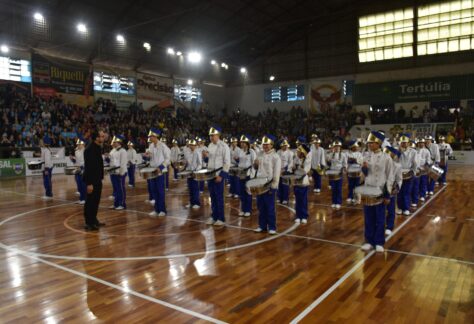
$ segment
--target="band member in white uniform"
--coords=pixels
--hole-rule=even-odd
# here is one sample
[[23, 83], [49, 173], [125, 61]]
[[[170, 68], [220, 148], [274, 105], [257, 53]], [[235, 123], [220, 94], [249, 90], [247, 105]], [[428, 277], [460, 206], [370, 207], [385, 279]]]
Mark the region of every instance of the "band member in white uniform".
[[208, 219], [206, 223], [209, 225], [213, 225], [220, 226], [225, 225], [224, 206], [224, 188], [225, 180], [228, 176], [229, 169], [231, 164], [231, 160], [229, 147], [222, 141], [219, 139], [222, 132], [222, 128], [215, 126], [210, 128], [209, 133], [211, 143], [209, 145], [207, 151], [202, 151], [203, 159], [207, 164], [209, 170], [216, 170], [216, 177], [208, 181], [208, 188], [210, 193], [212, 214]]
[[365, 176], [365, 185], [379, 188], [383, 194], [384, 202], [372, 206], [364, 205], [365, 231], [365, 237], [366, 243], [362, 245], [362, 249], [366, 251], [375, 248], [377, 252], [383, 252], [384, 248], [385, 238], [384, 234], [385, 228], [385, 208], [384, 204], [388, 204], [393, 183], [393, 179], [392, 162], [390, 156], [380, 150], [385, 137], [381, 132], [373, 131], [369, 135], [367, 141], [370, 151], [363, 160], [362, 171]]
[[252, 207], [252, 196], [247, 192], [246, 188], [246, 184], [249, 179], [254, 176], [255, 172], [253, 165], [257, 156], [254, 150], [250, 146], [251, 140], [250, 136], [246, 135], [241, 135], [240, 140], [240, 146], [241, 148], [238, 159], [238, 167], [245, 170], [247, 175], [244, 179], [240, 179], [240, 190], [241, 209], [239, 213], [239, 216], [249, 217], [251, 215]]
[[[433, 142], [433, 136], [429, 135], [425, 137], [425, 145], [426, 147], [429, 151], [431, 156], [431, 160], [429, 163], [430, 165], [434, 164], [438, 166], [439, 166], [440, 160], [440, 152], [438, 144], [434, 143]], [[429, 196], [434, 194], [434, 189], [436, 181], [432, 180], [434, 179], [429, 178], [428, 188], [428, 192]]]
[[391, 235], [394, 228], [395, 216], [395, 208], [396, 196], [399, 191], [401, 187], [403, 182], [401, 165], [399, 162], [401, 152], [393, 147], [387, 146], [385, 149], [392, 159], [392, 167], [393, 181], [392, 189], [390, 195], [390, 202], [387, 206], [386, 228], [385, 233], [386, 236]]
[[[169, 189], [169, 178], [170, 164], [171, 164], [169, 161], [169, 165], [166, 168], [166, 172], [164, 173], [165, 177], [165, 186], [167, 192]], [[171, 155], [171, 151], [169, 147], [167, 145], [167, 141], [166, 137], [162, 136], [160, 140], [160, 141], [163, 145], [164, 150], [166, 150], [169, 157]]]
[[[198, 151], [201, 155], [202, 157], [202, 152], [207, 152], [207, 148], [203, 139], [199, 137], [197, 137], [196, 140], [198, 144]], [[199, 181], [199, 189], [201, 195], [204, 192], [205, 182], [206, 181]], [[207, 162], [206, 164], [203, 160], [202, 163], [202, 167], [203, 169], [207, 168]]]
[[409, 178], [403, 180], [403, 184], [397, 197], [397, 204], [399, 209], [398, 214], [402, 213], [406, 216], [410, 215], [411, 198], [411, 194], [413, 181], [413, 176], [416, 172], [418, 168], [416, 157], [417, 154], [415, 150], [409, 146], [410, 138], [406, 135], [402, 135], [399, 140], [400, 146], [399, 150], [401, 153], [400, 158], [400, 162], [402, 170], [410, 170], [413, 175]]
[[271, 187], [269, 191], [257, 196], [257, 205], [259, 212], [259, 227], [254, 230], [257, 233], [269, 231], [267, 232], [272, 235], [276, 234], [276, 220], [275, 197], [278, 187], [281, 171], [281, 160], [279, 156], [273, 148], [276, 138], [271, 135], [265, 135], [262, 140], [263, 152], [257, 156], [254, 166], [257, 170], [257, 178], [259, 177], [271, 179]]
[[295, 171], [299, 170], [304, 172], [304, 176], [300, 183], [296, 183], [294, 186], [295, 203], [295, 207], [296, 215], [295, 222], [305, 224], [307, 223], [308, 213], [308, 197], [309, 177], [308, 175], [311, 170], [311, 151], [307, 144], [300, 144], [297, 149], [297, 153], [298, 157], [297, 162], [294, 166]]
[[41, 160], [44, 164], [43, 173], [43, 183], [45, 191], [45, 195], [41, 198], [45, 200], [49, 200], [53, 198], [52, 188], [52, 172], [53, 168], [52, 155], [50, 148], [50, 146], [52, 143], [51, 139], [47, 136], [44, 136], [41, 147]]
[[173, 167], [174, 163], [179, 162], [183, 157], [182, 152], [180, 148], [176, 139], [172, 139], [172, 146], [170, 150], [170, 158], [171, 166], [173, 169], [173, 181], [178, 181], [178, 171]]
[[440, 184], [445, 185], [447, 184], [446, 178], [448, 170], [448, 160], [453, 154], [453, 150], [450, 145], [450, 144], [445, 142], [445, 137], [443, 136], [439, 136], [439, 145], [438, 143], [440, 154], [440, 162], [439, 166], [444, 170], [444, 172], [438, 180]]
[[128, 148], [127, 153], [128, 168], [127, 173], [129, 180], [128, 186], [131, 187], [135, 187], [135, 174], [136, 166], [139, 160], [138, 154], [137, 153], [134, 147], [134, 143], [130, 140], [127, 144]]
[[[360, 167], [363, 161], [362, 153], [359, 150], [359, 146], [356, 140], [352, 140], [349, 144], [349, 151], [347, 156], [348, 164], [348, 168], [352, 166]], [[354, 189], [360, 185], [360, 176], [356, 177], [349, 177], [349, 174], [347, 178], [348, 182], [348, 197], [346, 202], [356, 204], [358, 199], [354, 198]]]
[[114, 189], [114, 205], [110, 207], [117, 210], [122, 210], [126, 208], [126, 193], [125, 180], [127, 173], [127, 165], [128, 161], [127, 156], [127, 151], [122, 147], [125, 139], [122, 135], [118, 135], [113, 138], [112, 143], [114, 149], [110, 154], [110, 167], [118, 167], [111, 174], [112, 185]]
[[[289, 148], [289, 144], [287, 140], [283, 140], [280, 145], [280, 150], [276, 153], [280, 156], [281, 162], [281, 175], [291, 171], [293, 168], [293, 163], [294, 157], [293, 153]], [[278, 196], [277, 203], [288, 204], [289, 198], [289, 186], [283, 183], [280, 177], [280, 181], [278, 191]]]
[[425, 142], [424, 138], [420, 138], [417, 143], [418, 147], [418, 155], [419, 163], [418, 168], [421, 173], [420, 177], [419, 198], [420, 201], [425, 201], [426, 197], [428, 193], [428, 175], [426, 169], [427, 165], [431, 164], [431, 155], [429, 151], [425, 146]]
[[[197, 149], [197, 144], [196, 140], [192, 139], [188, 143], [191, 153], [187, 154], [186, 165], [186, 170], [191, 171], [197, 171], [201, 170], [202, 166], [202, 156]], [[185, 206], [188, 208], [199, 209], [200, 207], [199, 189], [198, 182], [194, 178], [190, 177], [187, 179], [188, 189], [189, 189], [190, 201], [188, 205]]]
[[410, 193], [411, 201], [411, 207], [416, 208], [418, 204], [419, 199], [420, 177], [420, 155], [418, 150], [417, 149], [417, 142], [414, 138], [413, 140], [410, 140], [410, 148], [414, 150], [416, 154], [415, 155], [415, 160], [417, 167], [416, 172], [414, 172], [411, 189], [411, 195]]
[[[241, 149], [238, 146], [238, 139], [232, 136], [230, 146], [231, 166], [233, 167], [237, 167], [238, 165], [238, 158], [240, 154]], [[230, 185], [230, 187], [229, 194], [226, 196], [229, 197], [239, 198], [240, 192], [240, 180], [237, 176], [231, 175], [229, 177]]]
[[76, 142], [76, 148], [73, 156], [70, 157], [72, 161], [76, 167], [80, 168], [80, 172], [79, 172], [74, 175], [77, 188], [77, 190], [79, 193], [79, 199], [78, 204], [84, 205], [87, 193], [87, 188], [82, 178], [84, 167], [84, 157], [85, 143], [83, 139], [79, 137]]
[[321, 146], [321, 140], [318, 138], [313, 138], [311, 144], [311, 167], [313, 171], [312, 176], [314, 183], [314, 187], [313, 192], [317, 193], [321, 192], [322, 184], [322, 176], [316, 170], [321, 170], [327, 167], [326, 163], [326, 159], [325, 150]]
[[327, 156], [329, 166], [331, 170], [341, 171], [341, 178], [338, 180], [334, 180], [330, 181], [330, 184], [332, 192], [332, 208], [339, 209], [341, 208], [342, 200], [342, 187], [343, 177], [342, 175], [347, 168], [347, 155], [341, 151], [342, 144], [340, 140], [335, 140], [332, 144], [333, 152]]
[[151, 185], [153, 200], [155, 201], [154, 206], [154, 210], [149, 215], [152, 217], [161, 217], [166, 216], [165, 187], [165, 175], [167, 172], [168, 167], [170, 163], [170, 151], [165, 144], [158, 140], [159, 136], [161, 135], [161, 131], [155, 128], [151, 128], [148, 135], [151, 141], [149, 148], [150, 163], [150, 167], [161, 170], [161, 174], [151, 180]]

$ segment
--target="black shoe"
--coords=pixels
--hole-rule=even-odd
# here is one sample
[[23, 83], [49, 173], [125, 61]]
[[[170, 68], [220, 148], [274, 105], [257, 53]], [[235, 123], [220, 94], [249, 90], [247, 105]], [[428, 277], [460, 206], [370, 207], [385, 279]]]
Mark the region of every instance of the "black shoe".
[[102, 227], [106, 225], [106, 224], [102, 222], [99, 222], [94, 225], [97, 227]]
[[97, 231], [98, 229], [99, 228], [95, 225], [85, 225], [84, 228], [86, 231]]

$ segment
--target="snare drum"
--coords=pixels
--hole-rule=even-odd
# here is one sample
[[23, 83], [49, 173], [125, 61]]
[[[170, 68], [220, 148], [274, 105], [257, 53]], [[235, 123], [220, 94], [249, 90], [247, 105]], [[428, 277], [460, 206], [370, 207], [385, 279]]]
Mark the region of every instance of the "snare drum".
[[271, 182], [272, 181], [267, 178], [255, 178], [248, 180], [246, 183], [246, 191], [251, 195], [261, 195], [269, 191], [271, 186]]
[[383, 194], [380, 188], [379, 187], [363, 185], [359, 186], [354, 189], [354, 193], [361, 196], [361, 198], [363, 205], [368, 206], [374, 206], [379, 204], [383, 202]]
[[183, 171], [182, 171], [177, 174], [178, 178], [183, 179], [192, 178], [193, 176], [193, 171], [187, 170]]
[[432, 165], [428, 170], [428, 176], [435, 181], [437, 181], [441, 176], [444, 172], [445, 171], [441, 168], [435, 165]]
[[105, 166], [104, 169], [104, 174], [110, 174], [114, 175], [118, 174], [118, 172], [120, 168], [120, 167]]
[[357, 165], [352, 165], [348, 167], [348, 177], [353, 178], [355, 178], [360, 177], [361, 171], [362, 171], [361, 166]]
[[28, 162], [27, 166], [29, 170], [41, 170], [44, 163], [45, 162], [39, 161], [32, 161]]
[[80, 167], [76, 166], [72, 166], [68, 167], [65, 167], [65, 174], [68, 175], [75, 175], [81, 172]]
[[193, 172], [193, 177], [194, 175], [195, 180], [200, 181], [206, 181], [213, 180], [216, 176], [216, 172], [218, 171], [206, 169], [204, 169], [197, 171]]
[[339, 180], [340, 180], [342, 176], [342, 170], [331, 170], [331, 169], [326, 171], [326, 175], [327, 175], [329, 180], [334, 180], [332, 181]]
[[413, 176], [413, 171], [409, 169], [402, 169], [402, 176], [403, 180], [407, 180], [412, 178]]
[[178, 162], [174, 162], [173, 161], [172, 166], [176, 172], [181, 172], [185, 170], [186, 166], [186, 162], [184, 161], [176, 161]]
[[139, 172], [143, 179], [153, 179], [163, 174], [159, 168], [146, 167], [148, 168], [143, 168], [139, 170]]
[[249, 168], [232, 167], [234, 168], [230, 168], [229, 173], [237, 177], [241, 180], [245, 180], [247, 177]]

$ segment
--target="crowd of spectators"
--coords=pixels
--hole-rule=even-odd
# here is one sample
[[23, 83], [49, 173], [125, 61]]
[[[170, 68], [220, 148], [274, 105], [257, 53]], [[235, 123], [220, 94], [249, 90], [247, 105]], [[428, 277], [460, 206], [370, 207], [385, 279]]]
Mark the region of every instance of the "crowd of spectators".
[[[168, 139], [176, 138], [180, 143], [184, 143], [186, 139], [195, 136], [206, 136], [209, 127], [215, 123], [223, 127], [226, 136], [237, 136], [244, 133], [254, 136], [270, 133], [293, 140], [300, 135], [309, 135], [317, 132], [325, 145], [337, 136], [349, 140], [352, 135], [347, 131], [354, 125], [366, 125], [375, 122], [385, 114], [356, 112], [350, 104], [339, 105], [322, 113], [313, 114], [299, 106], [295, 106], [285, 113], [269, 107], [255, 116], [239, 109], [231, 111], [224, 109], [218, 113], [205, 108], [191, 109], [180, 107], [173, 109], [152, 109], [147, 112], [134, 104], [126, 110], [119, 110], [116, 105], [109, 101], [100, 99], [88, 107], [81, 107], [64, 102], [61, 97], [46, 99], [18, 93], [9, 93], [0, 95], [1, 137], [0, 145], [20, 149], [35, 149], [39, 146], [44, 136], [48, 136], [52, 141], [52, 146], [72, 148], [78, 135], [87, 138], [89, 130], [95, 127], [104, 128], [109, 135], [123, 134], [128, 140], [132, 140], [140, 150], [146, 147], [147, 133], [151, 126], [161, 128]], [[449, 135], [454, 141], [470, 137], [472, 132], [466, 132], [462, 125], [458, 125], [456, 131]], [[400, 110], [396, 119], [392, 123], [403, 119], [425, 122], [426, 118], [415, 120], [412, 113], [407, 117]], [[438, 119], [445, 115], [451, 118], [441, 109], [436, 115]], [[434, 114], [430, 109], [429, 116]]]

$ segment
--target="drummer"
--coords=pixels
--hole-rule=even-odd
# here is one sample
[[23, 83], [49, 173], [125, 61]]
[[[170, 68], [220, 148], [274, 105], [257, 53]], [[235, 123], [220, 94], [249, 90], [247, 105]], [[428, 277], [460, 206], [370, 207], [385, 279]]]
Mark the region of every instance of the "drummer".
[[[149, 203], [152, 205], [156, 204], [155, 203], [153, 196], [152, 189], [152, 184], [151, 179], [146, 179], [147, 183], [148, 199], [145, 200], [145, 203]], [[142, 156], [143, 161], [144, 161], [146, 166], [148, 166], [149, 165], [150, 157], [149, 151], [150, 153], [149, 147], [148, 147], [145, 151], [145, 152]], [[151, 146], [150, 145], [151, 141], [149, 137], [147, 140], [148, 146]]]
[[76, 148], [73, 156], [70, 157], [75, 166], [79, 168], [81, 172], [78, 172], [74, 175], [77, 188], [77, 190], [79, 193], [79, 200], [77, 203], [84, 206], [87, 192], [87, 188], [82, 178], [82, 174], [84, 169], [84, 157], [85, 143], [82, 137], [78, 137], [76, 144]]
[[393, 179], [392, 162], [389, 155], [382, 152], [381, 147], [385, 137], [383, 134], [377, 131], [372, 131], [369, 135], [367, 140], [368, 146], [370, 151], [365, 158], [362, 165], [362, 171], [365, 176], [365, 185], [369, 187], [376, 187], [382, 191], [385, 203], [381, 203], [371, 206], [364, 205], [365, 231], [365, 237], [366, 243], [361, 246], [362, 250], [368, 251], [374, 248], [378, 252], [384, 252], [383, 246], [385, 242], [384, 232], [385, 222], [385, 204], [389, 204], [389, 197], [393, 184]]
[[[439, 167], [440, 159], [440, 152], [438, 144], [434, 143], [433, 142], [433, 136], [429, 135], [425, 137], [425, 145], [428, 150], [429, 150], [430, 154], [430, 159], [429, 163], [430, 165], [434, 164]], [[434, 189], [436, 181], [430, 178], [429, 179], [428, 188], [428, 192], [429, 196], [434, 194]]]
[[44, 164], [43, 175], [43, 183], [45, 191], [45, 195], [41, 199], [47, 200], [51, 200], [53, 196], [52, 189], [52, 172], [53, 168], [52, 155], [50, 148], [52, 142], [50, 137], [46, 135], [43, 139], [41, 146], [41, 160]]
[[301, 184], [294, 184], [295, 205], [296, 215], [295, 223], [299, 223], [306, 224], [308, 216], [308, 193], [309, 179], [308, 174], [311, 169], [311, 151], [307, 144], [300, 144], [297, 149], [298, 161], [294, 168], [295, 172], [299, 170], [305, 174], [302, 180]]
[[429, 150], [425, 146], [425, 142], [424, 138], [419, 138], [417, 143], [418, 149], [419, 163], [418, 168], [421, 172], [420, 178], [419, 197], [419, 201], [425, 201], [426, 196], [428, 192], [427, 193], [428, 183], [428, 176], [426, 168], [429, 164], [431, 160], [431, 156]]
[[390, 156], [392, 160], [392, 172], [393, 182], [392, 189], [390, 195], [390, 202], [387, 206], [387, 211], [386, 224], [385, 235], [387, 236], [391, 235], [394, 228], [395, 214], [395, 206], [396, 196], [400, 189], [403, 181], [401, 165], [399, 160], [401, 153], [400, 151], [391, 146], [387, 146], [385, 149]]
[[257, 177], [271, 179], [271, 188], [269, 191], [257, 196], [257, 205], [259, 212], [259, 227], [253, 230], [258, 233], [267, 231], [271, 235], [276, 234], [276, 222], [275, 197], [278, 187], [281, 171], [281, 160], [279, 156], [273, 148], [274, 143], [276, 139], [273, 135], [266, 135], [262, 138], [263, 154], [258, 156], [253, 166], [257, 169]]
[[326, 163], [325, 150], [321, 146], [321, 140], [317, 136], [312, 138], [311, 143], [311, 167], [313, 171], [312, 176], [314, 183], [314, 187], [313, 192], [317, 193], [321, 193], [322, 183], [322, 176], [316, 171], [319, 169], [326, 169]]
[[[340, 140], [335, 140], [332, 145], [333, 152], [327, 157], [330, 170], [339, 172], [342, 174], [347, 168], [347, 155], [341, 151], [342, 144]], [[334, 180], [330, 181], [331, 188], [332, 192], [332, 208], [339, 209], [341, 208], [342, 200], [342, 177], [338, 180]]]
[[[187, 154], [186, 165], [186, 170], [193, 172], [201, 170], [202, 166], [202, 156], [197, 149], [197, 144], [196, 140], [192, 139], [188, 141], [188, 145], [190, 149], [190, 154]], [[187, 180], [190, 198], [190, 203], [185, 208], [199, 209], [201, 205], [199, 195], [199, 186], [197, 181], [191, 177], [188, 177]]]
[[170, 158], [171, 166], [173, 169], [173, 181], [178, 181], [178, 173], [179, 171], [174, 168], [173, 165], [181, 160], [182, 156], [182, 154], [181, 150], [178, 145], [178, 141], [176, 139], [172, 139], [172, 146], [170, 150]]
[[[353, 168], [358, 168], [361, 166], [363, 159], [362, 154], [359, 150], [359, 146], [357, 140], [353, 140], [349, 142], [349, 147], [350, 151], [348, 154], [348, 168], [355, 167]], [[360, 185], [360, 175], [356, 177], [348, 177], [348, 197], [346, 202], [355, 204], [359, 201], [354, 196], [354, 189]]]
[[[162, 144], [165, 151], [167, 151], [169, 157], [171, 155], [171, 151], [170, 149], [167, 145], [167, 140], [165, 136], [160, 137], [160, 141]], [[169, 175], [170, 165], [168, 165], [164, 173], [165, 177], [165, 186], [167, 192], [169, 189]]]
[[[286, 139], [281, 142], [280, 147], [280, 151], [279, 149], [277, 153], [281, 160], [281, 173], [282, 175], [289, 172], [293, 169], [293, 158], [294, 160], [293, 152], [289, 148], [289, 144]], [[283, 182], [280, 176], [280, 181], [278, 190], [278, 194], [277, 203], [288, 204], [289, 196], [289, 186]]]
[[239, 154], [238, 161], [239, 162], [238, 167], [242, 169], [247, 170], [247, 175], [244, 179], [240, 179], [240, 185], [241, 191], [240, 195], [241, 205], [241, 209], [238, 216], [250, 217], [252, 209], [252, 196], [245, 190], [247, 181], [254, 176], [255, 170], [253, 169], [253, 165], [257, 156], [254, 150], [250, 147], [251, 139], [249, 135], [241, 135], [240, 140], [240, 145], [241, 149]]
[[[198, 144], [198, 148], [197, 146], [198, 151], [201, 156], [203, 151], [207, 151], [207, 146], [206, 148], [205, 141], [200, 137], [196, 137], [196, 140]], [[200, 194], [203, 194], [205, 185], [205, 181], [199, 181], [199, 188]], [[202, 162], [202, 168], [207, 168], [207, 162], [206, 164], [203, 160]]]
[[127, 162], [128, 164], [127, 173], [129, 180], [128, 186], [133, 188], [134, 186], [135, 188], [135, 171], [136, 165], [138, 162], [138, 155], [134, 147], [135, 146], [133, 142], [134, 141], [128, 141], [127, 146], [128, 146], [127, 155]]
[[229, 148], [220, 138], [222, 131], [221, 127], [215, 126], [210, 128], [209, 133], [211, 143], [209, 145], [207, 150], [202, 152], [203, 156], [203, 160], [207, 163], [209, 170], [218, 170], [214, 179], [208, 181], [208, 188], [210, 193], [211, 201], [212, 215], [208, 219], [206, 223], [209, 225], [221, 226], [225, 225], [224, 206], [224, 188], [225, 180], [228, 176], [231, 161]]
[[[411, 171], [414, 175], [418, 167], [416, 161], [416, 151], [409, 147], [410, 138], [406, 135], [402, 135], [399, 139], [401, 156], [400, 157], [400, 162], [403, 172]], [[403, 215], [407, 216], [410, 215], [411, 189], [413, 181], [413, 176], [403, 180], [403, 183], [397, 198], [397, 203], [399, 210], [396, 212], [400, 215], [403, 211]]]
[[154, 211], [148, 214], [152, 217], [161, 217], [166, 216], [165, 187], [165, 175], [170, 162], [170, 150], [165, 147], [165, 144], [158, 140], [161, 134], [161, 130], [155, 128], [151, 128], [148, 135], [151, 141], [149, 148], [150, 164], [151, 168], [159, 169], [162, 172], [156, 177], [151, 180], [151, 185], [153, 200], [155, 201], [154, 206]]
[[[438, 144], [440, 152], [440, 168], [444, 171], [442, 175], [440, 176], [439, 181], [440, 184], [445, 185], [447, 184], [446, 179], [448, 168], [448, 158], [452, 156], [453, 152], [452, 148], [451, 148], [450, 144], [445, 142], [445, 137], [443, 136], [439, 136], [439, 144]], [[443, 159], [441, 159], [441, 153], [443, 153]]]
[[119, 168], [111, 173], [112, 186], [113, 186], [115, 195], [114, 204], [111, 208], [117, 210], [122, 210], [126, 208], [126, 195], [125, 180], [127, 173], [127, 153], [123, 146], [125, 139], [122, 135], [118, 135], [113, 137], [112, 145], [114, 149], [110, 154], [110, 167], [115, 167]]

